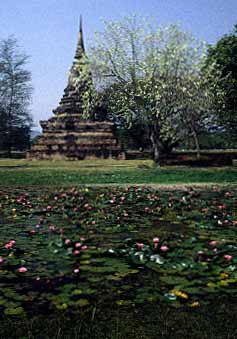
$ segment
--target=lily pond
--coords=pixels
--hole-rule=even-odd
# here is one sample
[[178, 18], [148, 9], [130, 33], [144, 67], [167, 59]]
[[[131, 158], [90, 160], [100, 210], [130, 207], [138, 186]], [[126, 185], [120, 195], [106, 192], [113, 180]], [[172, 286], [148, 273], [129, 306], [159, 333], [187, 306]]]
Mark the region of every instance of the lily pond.
[[99, 304], [120, 307], [128, 305], [135, 307], [145, 304], [167, 303], [176, 308], [200, 308], [221, 295], [232, 298], [237, 296], [237, 190], [222, 190], [215, 187], [206, 191], [188, 189], [181, 191], [167, 191], [133, 187], [127, 188], [75, 188], [59, 190], [41, 190], [29, 189], [1, 190], [0, 196], [0, 312], [6, 316], [19, 316], [63, 312], [70, 314], [93, 312]]

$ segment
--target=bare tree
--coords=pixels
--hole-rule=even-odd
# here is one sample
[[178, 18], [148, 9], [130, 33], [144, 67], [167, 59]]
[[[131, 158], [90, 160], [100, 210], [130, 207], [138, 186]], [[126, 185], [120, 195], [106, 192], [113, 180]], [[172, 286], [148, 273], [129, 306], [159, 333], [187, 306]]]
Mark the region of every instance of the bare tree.
[[29, 107], [31, 99], [32, 88], [31, 81], [31, 73], [25, 68], [28, 60], [28, 56], [20, 52], [16, 39], [12, 37], [1, 41], [0, 46], [0, 147], [7, 151], [9, 158], [11, 155], [12, 148], [25, 148], [23, 147], [29, 140], [30, 134], [30, 130], [32, 123], [32, 119], [29, 112]]

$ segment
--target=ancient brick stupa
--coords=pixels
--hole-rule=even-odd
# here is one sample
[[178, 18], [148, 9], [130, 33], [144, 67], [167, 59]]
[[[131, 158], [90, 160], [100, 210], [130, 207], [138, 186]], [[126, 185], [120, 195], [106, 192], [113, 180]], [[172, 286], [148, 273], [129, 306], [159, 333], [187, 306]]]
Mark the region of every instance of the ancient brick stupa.
[[100, 112], [99, 108], [88, 117], [86, 119], [83, 110], [83, 101], [85, 97], [90, 99], [91, 89], [93, 85], [92, 81], [92, 77], [89, 69], [84, 46], [82, 27], [82, 21], [80, 18], [80, 27], [76, 52], [69, 76], [68, 83], [63, 96], [58, 107], [53, 112], [55, 116], [48, 120], [40, 122], [43, 132], [28, 154], [28, 158], [33, 159], [64, 159], [73, 160], [89, 158], [104, 158], [121, 156], [121, 150], [114, 135], [114, 124], [108, 121], [101, 121]]

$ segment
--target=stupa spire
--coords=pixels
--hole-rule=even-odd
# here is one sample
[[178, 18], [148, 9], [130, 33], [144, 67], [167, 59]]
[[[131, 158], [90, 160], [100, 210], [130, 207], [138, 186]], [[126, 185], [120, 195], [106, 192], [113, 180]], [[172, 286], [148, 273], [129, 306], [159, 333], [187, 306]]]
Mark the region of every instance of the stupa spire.
[[78, 40], [77, 45], [75, 58], [78, 58], [82, 57], [85, 53], [84, 39], [83, 34], [82, 16], [83, 15], [80, 15], [80, 21], [79, 25]]

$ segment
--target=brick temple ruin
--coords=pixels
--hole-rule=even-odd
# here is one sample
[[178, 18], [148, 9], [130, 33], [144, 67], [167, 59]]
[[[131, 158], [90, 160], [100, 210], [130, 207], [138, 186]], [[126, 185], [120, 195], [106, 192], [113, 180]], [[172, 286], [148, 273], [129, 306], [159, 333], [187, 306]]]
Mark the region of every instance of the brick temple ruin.
[[68, 83], [58, 107], [53, 112], [54, 116], [46, 121], [39, 121], [42, 128], [42, 135], [38, 138], [36, 143], [32, 147], [28, 154], [29, 159], [73, 160], [93, 158], [101, 158], [122, 157], [121, 147], [118, 143], [114, 134], [115, 127], [112, 122], [105, 120], [101, 120], [99, 107], [87, 120], [83, 111], [83, 96], [88, 89], [93, 86], [91, 73], [89, 69], [84, 46], [82, 26], [82, 19], [80, 19], [80, 26], [77, 46], [75, 55], [69, 76]]

